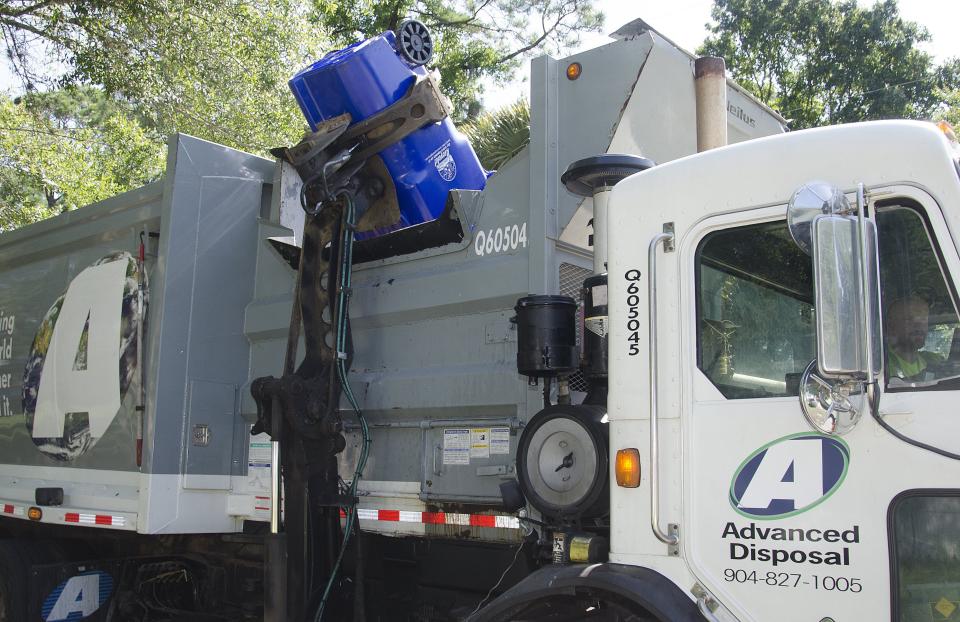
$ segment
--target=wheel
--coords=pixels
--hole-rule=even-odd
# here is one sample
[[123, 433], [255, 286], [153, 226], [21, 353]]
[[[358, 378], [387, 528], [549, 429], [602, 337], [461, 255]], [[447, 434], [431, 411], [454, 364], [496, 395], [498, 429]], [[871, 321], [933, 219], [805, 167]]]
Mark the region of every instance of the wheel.
[[11, 540], [0, 540], [0, 622], [19, 622], [27, 619], [28, 570], [33, 562], [25, 544]]
[[418, 20], [408, 19], [401, 23], [397, 31], [397, 45], [402, 56], [413, 65], [418, 66], [428, 63], [433, 55], [433, 42], [429, 31], [425, 25]]
[[565, 595], [556, 594], [520, 605], [496, 617], [496, 622], [574, 622], [582, 620], [600, 622], [659, 622], [653, 616], [629, 602], [610, 594], [578, 589], [575, 594]]

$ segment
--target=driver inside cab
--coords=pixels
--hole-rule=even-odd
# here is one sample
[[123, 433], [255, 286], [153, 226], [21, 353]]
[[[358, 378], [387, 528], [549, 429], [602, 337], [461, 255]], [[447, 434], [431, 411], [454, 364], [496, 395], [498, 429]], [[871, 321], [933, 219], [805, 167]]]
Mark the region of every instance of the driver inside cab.
[[889, 378], [898, 378], [904, 381], [922, 381], [926, 379], [928, 368], [943, 364], [943, 360], [938, 354], [922, 349], [925, 344], [929, 328], [929, 304], [921, 298], [911, 296], [896, 300], [889, 306], [886, 316], [886, 345], [887, 369]]

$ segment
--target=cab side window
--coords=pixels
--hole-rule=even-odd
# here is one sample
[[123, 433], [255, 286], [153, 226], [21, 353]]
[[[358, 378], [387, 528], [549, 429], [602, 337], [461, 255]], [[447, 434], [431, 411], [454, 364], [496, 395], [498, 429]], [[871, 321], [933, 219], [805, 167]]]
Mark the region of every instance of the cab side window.
[[917, 491], [903, 494], [892, 502], [890, 511], [889, 532], [893, 562], [891, 571], [896, 619], [905, 622], [925, 622], [938, 619], [949, 620], [956, 618], [956, 604], [960, 597], [960, 566], [957, 562], [956, 544], [960, 539], [960, 498], [955, 491]]
[[698, 367], [727, 399], [736, 399], [796, 395], [799, 377], [816, 354], [811, 260], [793, 241], [783, 220], [728, 229], [711, 233], [701, 241], [697, 253]]
[[953, 296], [947, 284], [937, 250], [928, 232], [928, 228], [920, 212], [910, 207], [898, 205], [890, 205], [877, 208], [876, 217], [880, 258], [881, 295], [883, 307], [883, 322], [885, 369], [888, 390], [917, 390], [956, 389], [960, 364], [960, 324]]

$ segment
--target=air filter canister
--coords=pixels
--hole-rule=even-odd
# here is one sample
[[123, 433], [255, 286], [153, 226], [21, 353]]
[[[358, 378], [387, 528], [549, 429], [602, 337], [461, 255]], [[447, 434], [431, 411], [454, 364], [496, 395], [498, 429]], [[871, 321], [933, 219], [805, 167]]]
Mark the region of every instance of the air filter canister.
[[576, 314], [577, 306], [574, 299], [566, 296], [544, 295], [531, 295], [518, 300], [515, 309], [517, 315], [518, 337], [517, 365], [519, 373], [531, 377], [552, 377], [570, 374], [577, 370], [579, 361], [576, 339]]

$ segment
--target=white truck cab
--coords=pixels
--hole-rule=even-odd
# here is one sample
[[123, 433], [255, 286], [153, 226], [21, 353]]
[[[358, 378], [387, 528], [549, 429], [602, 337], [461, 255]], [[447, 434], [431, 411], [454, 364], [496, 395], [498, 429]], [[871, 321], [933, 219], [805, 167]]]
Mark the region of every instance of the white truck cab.
[[[611, 563], [652, 568], [693, 597], [707, 619], [753, 621], [950, 620], [960, 608], [960, 421], [955, 410], [960, 399], [960, 339], [956, 283], [960, 274], [960, 167], [957, 149], [933, 123], [876, 122], [798, 132], [750, 141], [673, 161], [627, 178], [613, 189], [609, 210], [610, 394], [611, 466], [619, 449], [638, 448], [641, 476], [638, 488], [611, 485]], [[857, 232], [858, 187], [866, 241], [863, 248], [840, 234], [828, 249], [824, 231], [814, 260], [792, 238], [787, 218], [792, 195], [812, 181], [825, 182], [847, 196], [853, 232]], [[859, 350], [860, 360], [874, 359], [875, 390], [864, 391], [868, 376], [807, 367], [816, 359], [829, 362]], [[846, 302], [859, 309], [878, 255], [880, 293], [864, 321], [838, 313]], [[836, 266], [858, 266], [864, 258], [867, 278], [850, 280]], [[830, 342], [838, 334], [860, 336], [859, 341]], [[831, 301], [835, 308], [817, 309], [814, 301]]]

